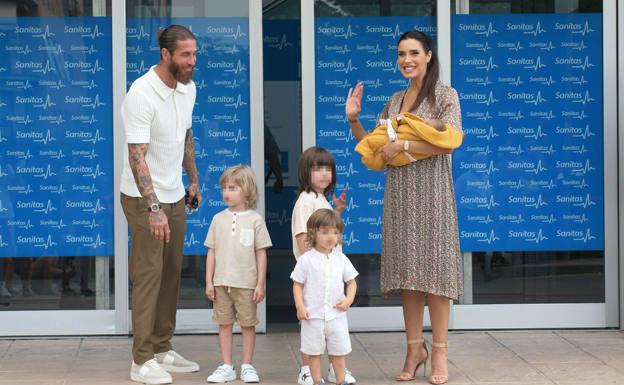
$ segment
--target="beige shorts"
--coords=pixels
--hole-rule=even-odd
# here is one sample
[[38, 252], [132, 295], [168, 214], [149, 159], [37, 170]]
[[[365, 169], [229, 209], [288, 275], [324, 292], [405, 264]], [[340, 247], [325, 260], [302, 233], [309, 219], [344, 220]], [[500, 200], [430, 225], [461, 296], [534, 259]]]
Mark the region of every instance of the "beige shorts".
[[213, 303], [213, 316], [212, 320], [219, 325], [229, 325], [237, 322], [242, 327], [249, 327], [257, 325], [259, 321], [257, 318], [257, 305], [253, 303], [252, 299], [254, 291], [253, 289], [247, 289], [223, 286], [215, 286], [215, 291], [216, 299]]

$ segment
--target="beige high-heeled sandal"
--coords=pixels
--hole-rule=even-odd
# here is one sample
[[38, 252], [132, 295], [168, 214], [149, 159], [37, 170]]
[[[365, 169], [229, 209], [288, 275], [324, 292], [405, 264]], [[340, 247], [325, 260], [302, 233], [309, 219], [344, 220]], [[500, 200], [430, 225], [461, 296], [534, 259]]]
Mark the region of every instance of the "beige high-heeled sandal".
[[411, 381], [415, 379], [417, 370], [418, 370], [422, 364], [424, 368], [423, 371], [423, 377], [427, 376], [426, 375], [426, 362], [429, 356], [429, 353], [426, 345], [424, 339], [419, 339], [415, 340], [408, 340], [406, 345], [422, 344], [426, 352], [426, 356], [419, 362], [417, 364], [413, 372], [409, 372], [403, 371], [394, 377], [396, 381]]
[[[447, 380], [449, 379], [448, 374], [448, 352], [447, 355], [447, 374], [434, 374], [433, 371], [433, 362], [432, 365], [432, 373], [429, 378], [429, 383], [435, 385], [439, 385], [444, 384], [449, 381]], [[432, 353], [434, 348], [445, 349], [449, 348], [447, 343], [437, 343], [433, 342], [432, 345]]]

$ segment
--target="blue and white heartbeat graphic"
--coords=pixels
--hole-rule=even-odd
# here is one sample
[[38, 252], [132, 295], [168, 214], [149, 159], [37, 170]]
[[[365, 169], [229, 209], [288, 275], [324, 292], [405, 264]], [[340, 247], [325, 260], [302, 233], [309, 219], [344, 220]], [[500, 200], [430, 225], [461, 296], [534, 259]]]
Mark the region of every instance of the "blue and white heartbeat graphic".
[[[602, 14], [534, 14], [530, 16], [509, 14], [505, 15], [457, 15], [453, 17], [452, 60], [452, 84], [457, 91], [460, 99], [465, 137], [462, 147], [453, 153], [453, 165], [462, 251], [604, 250], [603, 114], [602, 43], [598, 38], [602, 33]], [[483, 231], [483, 225], [492, 226], [492, 232]], [[482, 195], [475, 197], [475, 191], [480, 191]]]
[[[8, 188], [0, 201], [0, 228], [6, 228], [12, 220], [14, 233], [7, 247], [0, 247], [0, 257], [79, 256], [105, 256], [113, 254], [113, 199], [112, 105], [112, 33], [110, 18], [92, 17], [73, 17], [13, 18], [0, 18], [5, 34], [0, 50], [9, 58], [0, 70], [0, 83], [11, 90], [11, 99], [6, 101], [5, 125], [0, 134], [3, 150], [0, 156], [0, 178], [5, 179], [10, 174], [12, 180], [1, 183]], [[91, 234], [92, 227], [85, 226], [93, 223], [98, 225], [98, 234]], [[87, 237], [90, 241], [78, 241]], [[73, 234], [69, 238], [62, 234]]]

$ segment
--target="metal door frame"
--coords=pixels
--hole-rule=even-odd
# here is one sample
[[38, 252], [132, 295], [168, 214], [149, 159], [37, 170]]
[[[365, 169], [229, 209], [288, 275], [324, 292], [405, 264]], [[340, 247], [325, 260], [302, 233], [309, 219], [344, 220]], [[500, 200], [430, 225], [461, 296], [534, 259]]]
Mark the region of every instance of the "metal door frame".
[[[617, 145], [617, 84], [612, 80], [617, 74], [617, 55], [611, 54], [617, 50], [616, 0], [603, 0], [603, 49], [604, 133], [605, 247], [605, 303], [553, 304], [504, 304], [488, 305], [456, 304], [452, 306], [449, 329], [520, 329], [543, 328], [592, 328], [619, 327], [620, 311], [624, 320], [624, 309], [620, 310], [618, 290], [618, 220], [624, 226], [624, 218], [618, 218], [618, 187], [614, 180], [618, 180]], [[314, 27], [315, 20], [314, 1], [301, 0], [302, 72], [302, 130], [303, 148], [315, 145], [315, 106], [316, 94], [315, 90]], [[401, 306], [384, 307], [354, 308], [349, 311], [350, 328], [355, 331], [403, 330], [404, 326]], [[442, 64], [441, 80], [450, 85], [451, 63], [451, 0], [438, 0], [437, 5], [437, 25], [439, 57]], [[469, 9], [467, 0], [457, 0], [457, 13], [467, 13]], [[465, 266], [471, 267], [471, 253], [464, 253]], [[467, 273], [465, 286], [469, 290], [472, 284], [471, 276]], [[425, 327], [430, 325], [427, 309], [425, 309]], [[620, 128], [620, 142], [624, 145], [624, 129]], [[619, 31], [621, 48], [624, 33]], [[624, 18], [624, 11], [619, 8], [620, 16]], [[620, 266], [620, 272], [624, 275], [624, 266]], [[624, 283], [620, 290], [624, 298]], [[624, 64], [620, 62], [620, 70], [624, 70]], [[620, 197], [624, 200], [624, 192], [620, 191]], [[621, 175], [624, 179], [624, 171], [620, 170]], [[624, 101], [620, 102], [624, 109]], [[619, 80], [624, 86], [624, 80]]]

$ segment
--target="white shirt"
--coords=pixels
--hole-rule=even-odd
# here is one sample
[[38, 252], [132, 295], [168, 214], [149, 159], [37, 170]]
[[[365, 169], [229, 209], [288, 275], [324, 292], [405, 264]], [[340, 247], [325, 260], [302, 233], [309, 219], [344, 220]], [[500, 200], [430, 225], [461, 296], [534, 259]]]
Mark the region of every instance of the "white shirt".
[[291, 275], [292, 280], [304, 285], [303, 291], [304, 305], [311, 319], [331, 320], [347, 314], [333, 306], [346, 297], [344, 283], [354, 279], [358, 274], [349, 259], [341, 252], [334, 249], [329, 255], [325, 255], [313, 248], [301, 255]]
[[187, 130], [192, 127], [192, 112], [196, 96], [195, 84], [191, 81], [186, 85], [178, 82], [175, 89], [169, 88], [156, 73], [153, 66], [149, 71], [134, 82], [122, 104], [121, 113], [125, 133], [124, 156], [124, 163], [121, 180], [120, 189], [125, 195], [137, 197], [141, 196], [136, 184], [129, 162], [127, 144], [149, 143], [149, 147], [145, 159], [148, 166], [156, 195], [161, 202], [166, 203], [178, 202], [184, 195], [184, 187], [182, 181], [182, 164], [184, 153], [184, 143]]
[[[293, 253], [296, 259], [307, 250], [299, 250], [296, 240], [297, 235], [307, 232], [306, 224], [311, 215], [317, 210], [325, 208], [332, 210], [331, 205], [323, 194], [316, 194], [314, 191], [308, 192], [303, 191], [299, 196], [292, 211], [291, 226], [291, 230], [293, 249]], [[338, 245], [337, 250], [341, 252], [342, 250], [341, 245]]]

